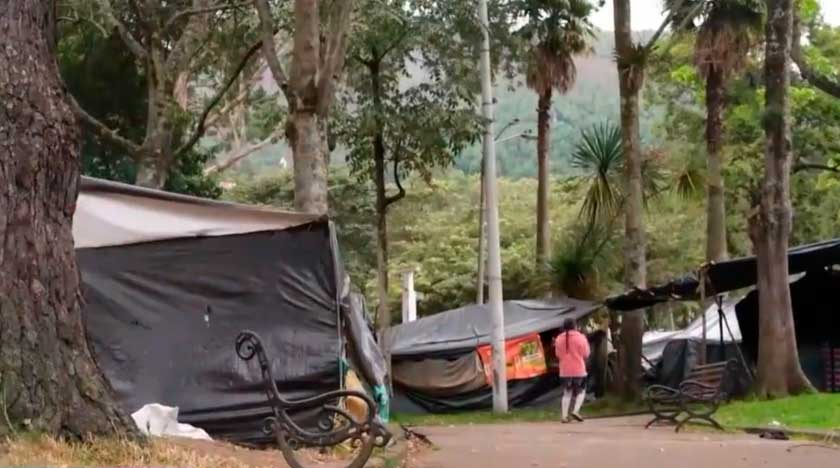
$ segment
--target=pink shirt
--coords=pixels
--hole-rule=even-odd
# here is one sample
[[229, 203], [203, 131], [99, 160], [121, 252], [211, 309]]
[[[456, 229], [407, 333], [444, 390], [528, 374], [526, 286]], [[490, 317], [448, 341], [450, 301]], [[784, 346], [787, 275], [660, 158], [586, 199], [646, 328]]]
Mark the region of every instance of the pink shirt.
[[[585, 361], [590, 354], [590, 350], [587, 338], [581, 333], [575, 330], [562, 333], [554, 341], [555, 353], [559, 362], [559, 373], [561, 377], [583, 377], [587, 375]], [[568, 332], [568, 347], [566, 338]]]

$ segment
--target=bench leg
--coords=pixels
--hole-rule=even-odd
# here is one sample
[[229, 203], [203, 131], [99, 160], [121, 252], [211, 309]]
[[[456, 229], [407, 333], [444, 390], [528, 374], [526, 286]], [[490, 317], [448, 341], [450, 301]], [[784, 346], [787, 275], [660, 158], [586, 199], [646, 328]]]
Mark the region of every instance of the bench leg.
[[678, 419], [679, 413], [669, 416], [667, 415], [663, 415], [655, 414], [654, 418], [646, 424], [645, 429], [648, 429], [659, 421], [663, 421], [670, 424], [678, 424]]

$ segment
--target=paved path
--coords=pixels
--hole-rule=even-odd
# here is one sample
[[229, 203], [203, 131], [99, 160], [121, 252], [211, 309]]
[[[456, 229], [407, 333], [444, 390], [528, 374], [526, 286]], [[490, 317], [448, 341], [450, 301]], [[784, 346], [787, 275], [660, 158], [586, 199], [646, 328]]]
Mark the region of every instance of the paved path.
[[822, 447], [804, 446], [802, 442], [764, 440], [752, 435], [733, 435], [704, 432], [673, 433], [673, 428], [662, 427], [643, 430], [645, 418], [619, 418], [613, 419], [591, 420], [581, 424], [560, 425], [555, 423], [457, 426], [421, 428], [416, 429], [430, 438], [437, 448], [419, 455], [410, 468], [524, 468], [535, 467], [560, 468], [840, 468], [840, 452]]

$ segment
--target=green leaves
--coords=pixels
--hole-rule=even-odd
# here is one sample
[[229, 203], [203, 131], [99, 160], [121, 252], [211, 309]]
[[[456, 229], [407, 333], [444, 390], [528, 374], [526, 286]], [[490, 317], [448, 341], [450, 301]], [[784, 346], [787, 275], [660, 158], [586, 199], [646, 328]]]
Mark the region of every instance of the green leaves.
[[590, 224], [596, 223], [599, 219], [615, 216], [621, 203], [620, 174], [623, 161], [623, 154], [621, 144], [621, 132], [619, 127], [610, 123], [603, 123], [584, 131], [581, 136], [581, 140], [577, 145], [572, 156], [571, 165], [583, 172], [583, 177], [587, 179], [587, 189], [581, 209], [581, 215], [585, 217]]

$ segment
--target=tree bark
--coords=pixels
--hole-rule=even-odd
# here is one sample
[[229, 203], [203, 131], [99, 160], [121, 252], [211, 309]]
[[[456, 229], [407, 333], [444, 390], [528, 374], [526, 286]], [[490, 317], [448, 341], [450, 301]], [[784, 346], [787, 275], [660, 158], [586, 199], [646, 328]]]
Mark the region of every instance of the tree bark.
[[550, 245], [550, 232], [548, 202], [549, 182], [550, 124], [550, 114], [552, 99], [552, 90], [550, 87], [539, 96], [537, 114], [538, 112], [538, 137], [537, 148], [538, 172], [536, 239], [536, 260], [538, 269], [544, 269], [547, 262]]
[[140, 186], [156, 189], [162, 189], [166, 183], [169, 169], [173, 159], [173, 135], [174, 131], [171, 113], [171, 105], [177, 105], [174, 98], [175, 92], [175, 82], [162, 77], [156, 79], [148, 79], [148, 109], [146, 134], [144, 140], [136, 157], [137, 171], [135, 183]]
[[[622, 149], [624, 156], [625, 209], [624, 274], [625, 285], [629, 288], [644, 288], [646, 283], [646, 248], [645, 244], [642, 172], [642, 157], [640, 141], [639, 112], [639, 93], [644, 77], [644, 70], [633, 64], [632, 56], [634, 51], [631, 25], [630, 0], [614, 0], [615, 41], [617, 50], [620, 94], [620, 115], [622, 134]], [[624, 315], [621, 327], [621, 359], [624, 396], [629, 399], [639, 398], [640, 393], [642, 337], [644, 330], [644, 311], [634, 311]]]
[[320, 21], [318, 0], [294, 0], [295, 26], [293, 51], [289, 82], [289, 86], [294, 102], [289, 103], [292, 111], [290, 118], [290, 131], [287, 136], [292, 147], [294, 162], [295, 196], [295, 206], [298, 211], [320, 214], [326, 214], [328, 209], [327, 194], [327, 170], [322, 137], [326, 132], [317, 112], [318, 102], [318, 75], [321, 56], [320, 49]]
[[722, 171], [722, 157], [721, 153], [723, 133], [722, 116], [725, 103], [725, 82], [722, 70], [716, 66], [710, 66], [706, 78], [706, 101], [707, 113], [706, 130], [707, 164], [707, 230], [706, 261], [711, 262], [718, 262], [727, 258], [726, 220], [725, 205], [725, 192]]
[[59, 77], [54, 54], [55, 3], [41, 0], [0, 0], [0, 104], [0, 240], [0, 336], [0, 434], [26, 429], [75, 438], [116, 433], [134, 434], [133, 425], [120, 412], [111, 394], [111, 389], [94, 360], [87, 343], [82, 319], [79, 274], [75, 260], [71, 225], [78, 189], [80, 165], [80, 140], [75, 119]]
[[[389, 205], [404, 197], [404, 191], [400, 187], [400, 192], [393, 196], [388, 196], [386, 190], [386, 151], [384, 131], [385, 126], [382, 118], [384, 111], [382, 99], [383, 95], [381, 79], [381, 64], [379, 59], [374, 59], [366, 64], [371, 78], [371, 91], [373, 104], [376, 115], [376, 133], [373, 139], [374, 172], [373, 177], [376, 192], [377, 236], [377, 292], [378, 296], [377, 319], [378, 330], [383, 331], [391, 326], [391, 316], [388, 303], [389, 281], [387, 217]], [[395, 154], [395, 179], [397, 175], [397, 154]], [[373, 57], [377, 56], [374, 50]]]
[[758, 362], [755, 390], [759, 397], [777, 397], [801, 393], [813, 388], [801, 369], [797, 347], [790, 292], [787, 253], [792, 221], [792, 211], [790, 197], [790, 175], [792, 156], [792, 144], [789, 91], [793, 21], [793, 0], [767, 0], [768, 19], [766, 29], [765, 73], [766, 90], [764, 123], [766, 132], [765, 169], [756, 215], [750, 219], [750, 236], [755, 248], [757, 259], [757, 285], [759, 292], [759, 339]]

